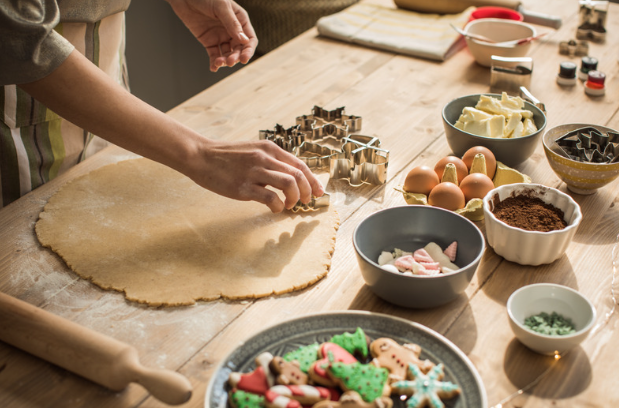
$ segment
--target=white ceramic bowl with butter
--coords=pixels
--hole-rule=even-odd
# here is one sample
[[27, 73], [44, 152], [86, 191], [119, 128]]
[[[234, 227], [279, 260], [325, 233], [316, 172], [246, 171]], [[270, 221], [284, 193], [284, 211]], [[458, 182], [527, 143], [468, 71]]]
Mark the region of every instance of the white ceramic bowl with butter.
[[[512, 293], [508, 300], [506, 309], [511, 327], [517, 339], [527, 347], [536, 352], [547, 355], [562, 354], [580, 344], [588, 335], [596, 321], [596, 309], [588, 299], [576, 290], [565, 286], [549, 283], [526, 285]], [[575, 332], [568, 335], [556, 336], [543, 334], [533, 331], [524, 325], [525, 319], [533, 315], [537, 315], [543, 312], [550, 314], [555, 312], [566, 318], [571, 320], [574, 326]]]
[[[517, 183], [504, 185], [491, 190], [483, 199], [483, 207], [487, 240], [488, 245], [499, 255], [508, 260], [523, 265], [538, 265], [552, 263], [563, 255], [571, 242], [582, 219], [582, 213], [578, 204], [568, 195], [556, 189], [538, 184]], [[567, 224], [565, 228], [548, 232], [530, 231], [511, 226], [497, 218], [493, 212], [495, 205], [509, 197], [520, 195], [531, 195], [563, 211], [565, 220]]]
[[[463, 31], [470, 34], [477, 34], [498, 42], [516, 40], [536, 36], [536, 29], [531, 25], [519, 21], [493, 18], [485, 18], [470, 21], [465, 27]], [[468, 48], [477, 63], [483, 66], [491, 67], [491, 58], [493, 55], [512, 58], [517, 57], [523, 57], [527, 55], [531, 46], [532, 41], [517, 45], [503, 45], [477, 40], [470, 37], [465, 37]]]

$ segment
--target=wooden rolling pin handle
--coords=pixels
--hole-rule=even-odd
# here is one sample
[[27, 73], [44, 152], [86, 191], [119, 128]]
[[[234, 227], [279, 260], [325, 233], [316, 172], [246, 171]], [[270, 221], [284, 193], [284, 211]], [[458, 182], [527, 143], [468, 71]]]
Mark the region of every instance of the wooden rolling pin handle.
[[177, 405], [187, 402], [190, 398], [192, 394], [192, 387], [187, 378], [176, 372], [169, 370], [147, 368], [140, 364], [138, 358], [138, 353], [134, 348], [130, 348], [119, 358], [119, 375], [126, 377], [121, 381], [125, 383], [134, 382], [141, 384], [146, 389], [156, 398], [168, 404]]
[[191, 397], [192, 387], [189, 381], [181, 374], [168, 370], [154, 370], [143, 367], [139, 362], [137, 350], [131, 346], [82, 326], [0, 292], [0, 340], [5, 342], [115, 391], [123, 390], [130, 382], [136, 382], [142, 385], [155, 397], [169, 404], [180, 404], [185, 402]]

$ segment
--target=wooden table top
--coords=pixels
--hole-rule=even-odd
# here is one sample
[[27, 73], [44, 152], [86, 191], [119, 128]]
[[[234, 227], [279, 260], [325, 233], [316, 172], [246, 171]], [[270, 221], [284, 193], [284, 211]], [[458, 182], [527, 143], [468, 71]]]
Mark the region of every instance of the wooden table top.
[[[275, 322], [305, 313], [340, 310], [364, 310], [397, 316], [427, 326], [454, 342], [472, 361], [483, 379], [491, 407], [526, 387], [521, 395], [504, 403], [503, 407], [605, 407], [619, 405], [617, 374], [619, 335], [617, 313], [609, 314], [615, 303], [611, 295], [613, 280], [613, 251], [619, 230], [619, 180], [589, 196], [568, 193], [580, 204], [585, 218], [565, 255], [552, 264], [536, 267], [522, 266], [504, 260], [488, 247], [479, 268], [464, 295], [444, 306], [428, 310], [412, 310], [394, 306], [376, 297], [363, 283], [350, 238], [357, 223], [376, 210], [405, 204], [401, 194], [394, 190], [413, 166], [433, 163], [449, 154], [440, 114], [444, 104], [457, 96], [489, 91], [490, 71], [476, 64], [466, 48], [442, 63], [351, 45], [321, 37], [312, 29], [170, 111], [170, 115], [208, 137], [235, 140], [257, 139], [259, 130], [271, 129], [277, 124], [292, 126], [297, 115], [310, 114], [314, 104], [331, 110], [344, 105], [348, 114], [363, 116], [363, 134], [378, 136], [390, 155], [387, 184], [350, 187], [347, 182], [332, 180], [327, 189], [341, 218], [331, 270], [326, 277], [308, 289], [293, 294], [243, 302], [217, 301], [187, 307], [159, 309], [128, 302], [120, 293], [104, 291], [73, 274], [55, 254], [39, 245], [33, 228], [46, 201], [63, 184], [102, 165], [131, 157], [129, 153], [112, 146], [0, 211], [0, 291], [136, 347], [143, 365], [174, 370], [186, 376], [194, 386], [194, 395], [185, 407], [203, 407], [206, 387], [218, 363], [243, 340]], [[534, 60], [531, 91], [547, 105], [548, 128], [565, 123], [591, 123], [619, 129], [619, 63], [619, 5], [611, 4], [607, 22], [608, 36], [605, 44], [590, 43], [590, 55], [599, 58], [599, 69], [607, 74], [605, 97], [587, 97], [580, 82], [573, 89], [559, 87], [555, 81], [559, 63], [570, 58], [559, 54], [559, 42], [575, 38], [579, 6], [562, 0], [526, 1], [527, 8], [562, 17], [563, 25], [559, 31], [538, 27], [549, 34], [533, 44], [530, 53]], [[506, 313], [506, 300], [515, 289], [537, 282], [554, 282], [577, 289], [595, 303], [598, 313], [595, 334], [558, 361], [529, 351], [514, 338]], [[164, 406], [135, 383], [117, 394], [0, 341], [0, 407], [149, 407]], [[568, 191], [548, 165], [540, 143], [533, 155], [516, 169], [531, 176], [534, 182]], [[373, 1], [392, 6], [390, 0]]]

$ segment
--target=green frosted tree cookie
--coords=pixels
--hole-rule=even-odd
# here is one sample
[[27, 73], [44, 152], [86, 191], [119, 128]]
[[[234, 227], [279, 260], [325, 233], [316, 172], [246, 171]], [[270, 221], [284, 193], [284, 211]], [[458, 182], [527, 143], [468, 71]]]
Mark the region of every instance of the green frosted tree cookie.
[[230, 393], [230, 405], [234, 408], [265, 408], [265, 400], [264, 396], [239, 390], [235, 390]]
[[386, 394], [385, 389], [389, 373], [385, 368], [377, 367], [371, 364], [363, 364], [358, 362], [350, 364], [337, 362], [333, 362], [328, 369], [329, 375], [332, 378], [346, 391], [355, 391], [359, 393], [364, 401], [371, 402], [380, 397]]
[[305, 346], [303, 346], [293, 351], [286, 353], [283, 357], [284, 360], [290, 362], [295, 361], [295, 360], [299, 362], [300, 368], [304, 373], [308, 372], [310, 367], [318, 358], [318, 354], [319, 344], [315, 343]]
[[359, 326], [354, 333], [349, 333], [347, 332], [339, 335], [335, 335], [331, 338], [330, 342], [334, 343], [338, 345], [343, 348], [350, 353], [359, 357], [367, 358], [368, 354], [368, 341], [367, 337], [362, 329]]

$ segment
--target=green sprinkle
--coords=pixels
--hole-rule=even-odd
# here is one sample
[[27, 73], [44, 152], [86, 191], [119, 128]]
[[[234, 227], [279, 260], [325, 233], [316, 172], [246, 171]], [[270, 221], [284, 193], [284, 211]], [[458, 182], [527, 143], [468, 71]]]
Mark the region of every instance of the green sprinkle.
[[574, 325], [570, 319], [565, 317], [555, 312], [551, 314], [543, 312], [537, 315], [533, 315], [525, 319], [524, 324], [528, 329], [541, 334], [553, 336], [561, 336], [575, 333], [575, 329]]

